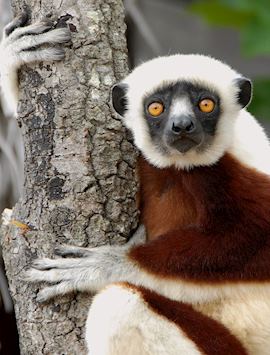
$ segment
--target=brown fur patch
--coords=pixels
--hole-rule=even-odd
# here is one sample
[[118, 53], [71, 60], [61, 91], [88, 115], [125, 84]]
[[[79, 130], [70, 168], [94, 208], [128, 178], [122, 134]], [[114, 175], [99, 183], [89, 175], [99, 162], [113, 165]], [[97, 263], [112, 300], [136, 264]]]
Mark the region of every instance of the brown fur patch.
[[170, 300], [154, 292], [141, 287], [134, 286], [129, 284], [121, 284], [121, 286], [139, 292], [145, 302], [151, 310], [170, 321], [180, 328], [186, 335], [188, 339], [192, 340], [203, 354], [208, 355], [247, 355], [247, 352], [237, 338], [225, 327], [223, 325], [193, 309], [193, 306], [187, 304]]
[[151, 239], [148, 243], [133, 248], [130, 253], [130, 257], [148, 271], [161, 276], [172, 277], [180, 277], [187, 280], [208, 281], [270, 281], [270, 177], [242, 165], [230, 155], [225, 155], [219, 162], [212, 166], [206, 167], [197, 167], [190, 171], [177, 170], [173, 168], [163, 169], [155, 168], [144, 161], [140, 161], [141, 191], [141, 205], [142, 221], [145, 225]]
[[195, 203], [194, 199], [182, 184], [182, 179], [179, 180], [179, 171], [172, 169], [156, 169], [140, 157], [139, 164], [139, 173], [141, 186], [140, 193], [140, 208], [142, 221], [146, 227], [149, 240], [155, 239], [159, 236], [165, 234], [170, 231], [175, 230], [182, 226], [188, 225], [192, 223], [196, 217]]

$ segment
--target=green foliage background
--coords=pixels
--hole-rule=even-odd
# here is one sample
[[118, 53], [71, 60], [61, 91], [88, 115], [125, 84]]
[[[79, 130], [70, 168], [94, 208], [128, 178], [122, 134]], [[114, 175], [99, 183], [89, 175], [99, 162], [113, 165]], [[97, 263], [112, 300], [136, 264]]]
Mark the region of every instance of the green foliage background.
[[[270, 58], [270, 0], [200, 0], [193, 3], [190, 7], [191, 11], [203, 17], [209, 23], [213, 25], [225, 26], [237, 29], [240, 33], [241, 49], [243, 55], [247, 56], [268, 55]], [[270, 77], [264, 78], [255, 78], [254, 85], [253, 99], [249, 109], [254, 115], [261, 118], [270, 120]]]

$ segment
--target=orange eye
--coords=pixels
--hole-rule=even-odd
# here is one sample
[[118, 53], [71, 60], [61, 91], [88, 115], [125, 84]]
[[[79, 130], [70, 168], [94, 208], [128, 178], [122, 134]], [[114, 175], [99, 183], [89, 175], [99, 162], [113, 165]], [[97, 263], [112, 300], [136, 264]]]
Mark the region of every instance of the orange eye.
[[164, 105], [162, 103], [158, 102], [155, 102], [151, 103], [148, 107], [148, 111], [150, 115], [156, 117], [162, 114], [160, 113], [163, 113], [164, 109]]
[[204, 99], [199, 102], [199, 107], [201, 111], [205, 113], [209, 113], [213, 111], [215, 106], [214, 100], [213, 102], [211, 99]]

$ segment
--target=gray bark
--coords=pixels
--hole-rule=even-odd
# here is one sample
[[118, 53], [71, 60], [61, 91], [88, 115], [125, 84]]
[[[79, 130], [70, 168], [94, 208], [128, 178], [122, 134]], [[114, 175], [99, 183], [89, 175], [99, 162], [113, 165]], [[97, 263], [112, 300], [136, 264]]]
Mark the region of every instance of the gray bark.
[[[21, 93], [19, 108], [19, 118], [25, 146], [25, 178], [23, 195], [13, 212], [13, 219], [4, 232], [2, 242], [5, 264], [11, 292], [14, 302], [20, 338], [21, 354], [85, 354], [84, 327], [91, 296], [80, 294], [62, 297], [46, 305], [40, 305], [35, 302], [35, 297], [40, 285], [29, 285], [20, 278], [23, 271], [29, 267], [34, 258], [44, 256], [52, 256], [54, 247], [62, 242], [81, 246], [122, 243], [137, 225], [137, 213], [135, 199], [137, 185], [134, 170], [136, 154], [119, 119], [113, 114], [109, 104], [110, 87], [127, 73], [127, 57], [123, 8], [121, 0], [62, 0], [26, 0], [27, 8], [31, 12], [32, 22], [52, 13], [59, 17], [66, 14], [74, 16], [69, 20], [72, 31], [72, 45], [66, 48], [67, 55], [65, 61], [57, 64], [44, 63], [34, 66], [23, 68], [20, 75]], [[16, 15], [20, 10], [21, 0], [13, 0], [13, 5]]]

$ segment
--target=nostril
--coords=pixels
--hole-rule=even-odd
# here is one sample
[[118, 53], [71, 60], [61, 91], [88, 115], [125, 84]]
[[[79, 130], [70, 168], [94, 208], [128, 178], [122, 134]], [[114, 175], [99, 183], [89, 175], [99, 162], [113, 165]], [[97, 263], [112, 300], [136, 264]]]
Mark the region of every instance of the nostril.
[[176, 133], [179, 133], [183, 130], [181, 128], [177, 126], [173, 123], [172, 126], [172, 131]]
[[186, 132], [190, 132], [193, 131], [194, 127], [194, 126], [193, 122], [190, 122], [190, 124], [186, 126], [185, 130]]

